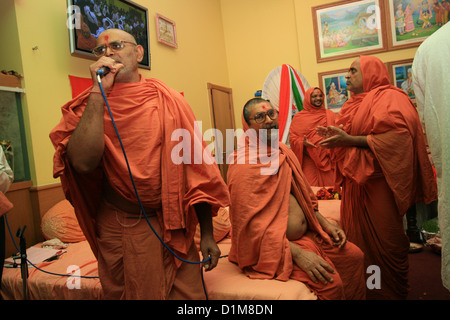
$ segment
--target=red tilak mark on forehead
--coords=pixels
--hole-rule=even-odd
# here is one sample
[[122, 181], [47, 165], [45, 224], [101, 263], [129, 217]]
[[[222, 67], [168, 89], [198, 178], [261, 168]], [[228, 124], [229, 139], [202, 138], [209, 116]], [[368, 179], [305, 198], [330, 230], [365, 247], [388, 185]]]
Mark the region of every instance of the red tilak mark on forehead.
[[268, 108], [268, 107], [264, 105], [263, 104], [262, 109], [267, 110]]
[[105, 45], [109, 44], [108, 43], [109, 36], [107, 34], [104, 39], [105, 39]]

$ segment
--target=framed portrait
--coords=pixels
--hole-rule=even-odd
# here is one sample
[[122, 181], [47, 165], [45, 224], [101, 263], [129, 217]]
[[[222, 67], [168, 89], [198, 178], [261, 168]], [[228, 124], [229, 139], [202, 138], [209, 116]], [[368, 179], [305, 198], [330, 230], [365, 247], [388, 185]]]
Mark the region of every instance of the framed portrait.
[[419, 46], [426, 38], [432, 34], [448, 21], [449, 17], [450, 4], [450, 0], [388, 0], [388, 5], [386, 9], [388, 18], [387, 24], [388, 26], [388, 33], [389, 50], [400, 49], [411, 47]]
[[362, 54], [370, 54], [387, 50], [387, 45], [385, 39], [385, 12], [383, 0], [362, 0], [358, 1], [350, 0], [312, 7], [313, 22], [316, 44], [316, 51], [317, 61], [320, 62], [350, 57]]
[[404, 59], [406, 60], [401, 60], [387, 63], [387, 67], [389, 71], [391, 78], [391, 84], [401, 89], [406, 93], [407, 93], [411, 100], [416, 103], [413, 85], [412, 70], [413, 59]]
[[345, 77], [349, 69], [341, 69], [339, 70], [331, 71], [327, 72], [319, 73], [319, 85], [325, 95], [324, 100], [325, 107], [337, 113], [339, 112], [343, 105], [350, 97], [350, 93], [347, 89], [347, 86]]
[[123, 30], [133, 35], [137, 44], [141, 45], [144, 49], [144, 57], [139, 67], [146, 69], [151, 69], [151, 59], [149, 42], [148, 21], [148, 9], [140, 5], [128, 0], [101, 0], [97, 1], [85, 0], [67, 0], [67, 15], [68, 13], [67, 26], [69, 30], [70, 51], [73, 56], [87, 58], [95, 60], [99, 59], [91, 52], [96, 45], [96, 40], [100, 33], [107, 29], [114, 28]]
[[177, 48], [177, 44], [176, 29], [175, 22], [159, 14], [156, 14], [156, 20], [157, 40], [160, 42], [171, 47], [176, 48]]

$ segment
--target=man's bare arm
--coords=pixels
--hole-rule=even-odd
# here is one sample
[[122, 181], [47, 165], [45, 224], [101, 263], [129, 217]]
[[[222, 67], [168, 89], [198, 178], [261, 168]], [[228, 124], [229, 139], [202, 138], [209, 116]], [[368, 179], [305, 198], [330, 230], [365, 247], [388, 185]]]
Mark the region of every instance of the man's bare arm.
[[76, 171], [82, 173], [88, 173], [94, 170], [98, 165], [103, 155], [104, 147], [104, 101], [102, 95], [97, 93], [91, 93], [85, 110], [76, 128], [69, 141], [67, 148], [68, 159]]
[[84, 173], [88, 173], [94, 170], [99, 164], [104, 152], [104, 123], [105, 103], [100, 92], [100, 86], [97, 79], [97, 72], [99, 68], [105, 66], [109, 68], [111, 72], [101, 79], [105, 94], [111, 88], [114, 83], [115, 76], [119, 70], [123, 67], [123, 64], [117, 63], [111, 58], [105, 56], [90, 65], [90, 71], [93, 82], [92, 92], [89, 97], [87, 105], [83, 114], [68, 144], [67, 149], [68, 158], [71, 164], [77, 172]]
[[202, 202], [194, 205], [200, 226], [201, 235], [200, 248], [204, 260], [211, 256], [211, 260], [204, 263], [205, 271], [209, 271], [217, 266], [220, 256], [221, 252], [215, 241], [213, 233], [213, 227], [212, 220], [211, 207], [207, 202]]

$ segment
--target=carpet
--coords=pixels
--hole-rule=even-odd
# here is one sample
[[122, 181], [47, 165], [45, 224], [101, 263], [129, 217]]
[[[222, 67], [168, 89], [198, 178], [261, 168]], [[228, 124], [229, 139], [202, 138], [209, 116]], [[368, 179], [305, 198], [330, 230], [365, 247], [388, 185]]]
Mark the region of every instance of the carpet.
[[450, 291], [443, 286], [441, 278], [441, 256], [438, 254], [432, 251], [430, 247], [424, 247], [422, 251], [417, 253], [409, 253], [409, 273], [410, 291], [407, 300], [450, 300]]

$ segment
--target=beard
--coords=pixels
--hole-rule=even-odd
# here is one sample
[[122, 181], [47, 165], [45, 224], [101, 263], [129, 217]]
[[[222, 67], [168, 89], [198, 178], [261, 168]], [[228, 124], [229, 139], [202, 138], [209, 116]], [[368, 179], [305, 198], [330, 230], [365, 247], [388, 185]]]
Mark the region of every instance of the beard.
[[265, 126], [261, 129], [260, 130], [260, 139], [270, 145], [272, 141], [274, 141], [278, 140], [279, 134], [278, 125], [276, 124], [270, 124], [272, 125]]

